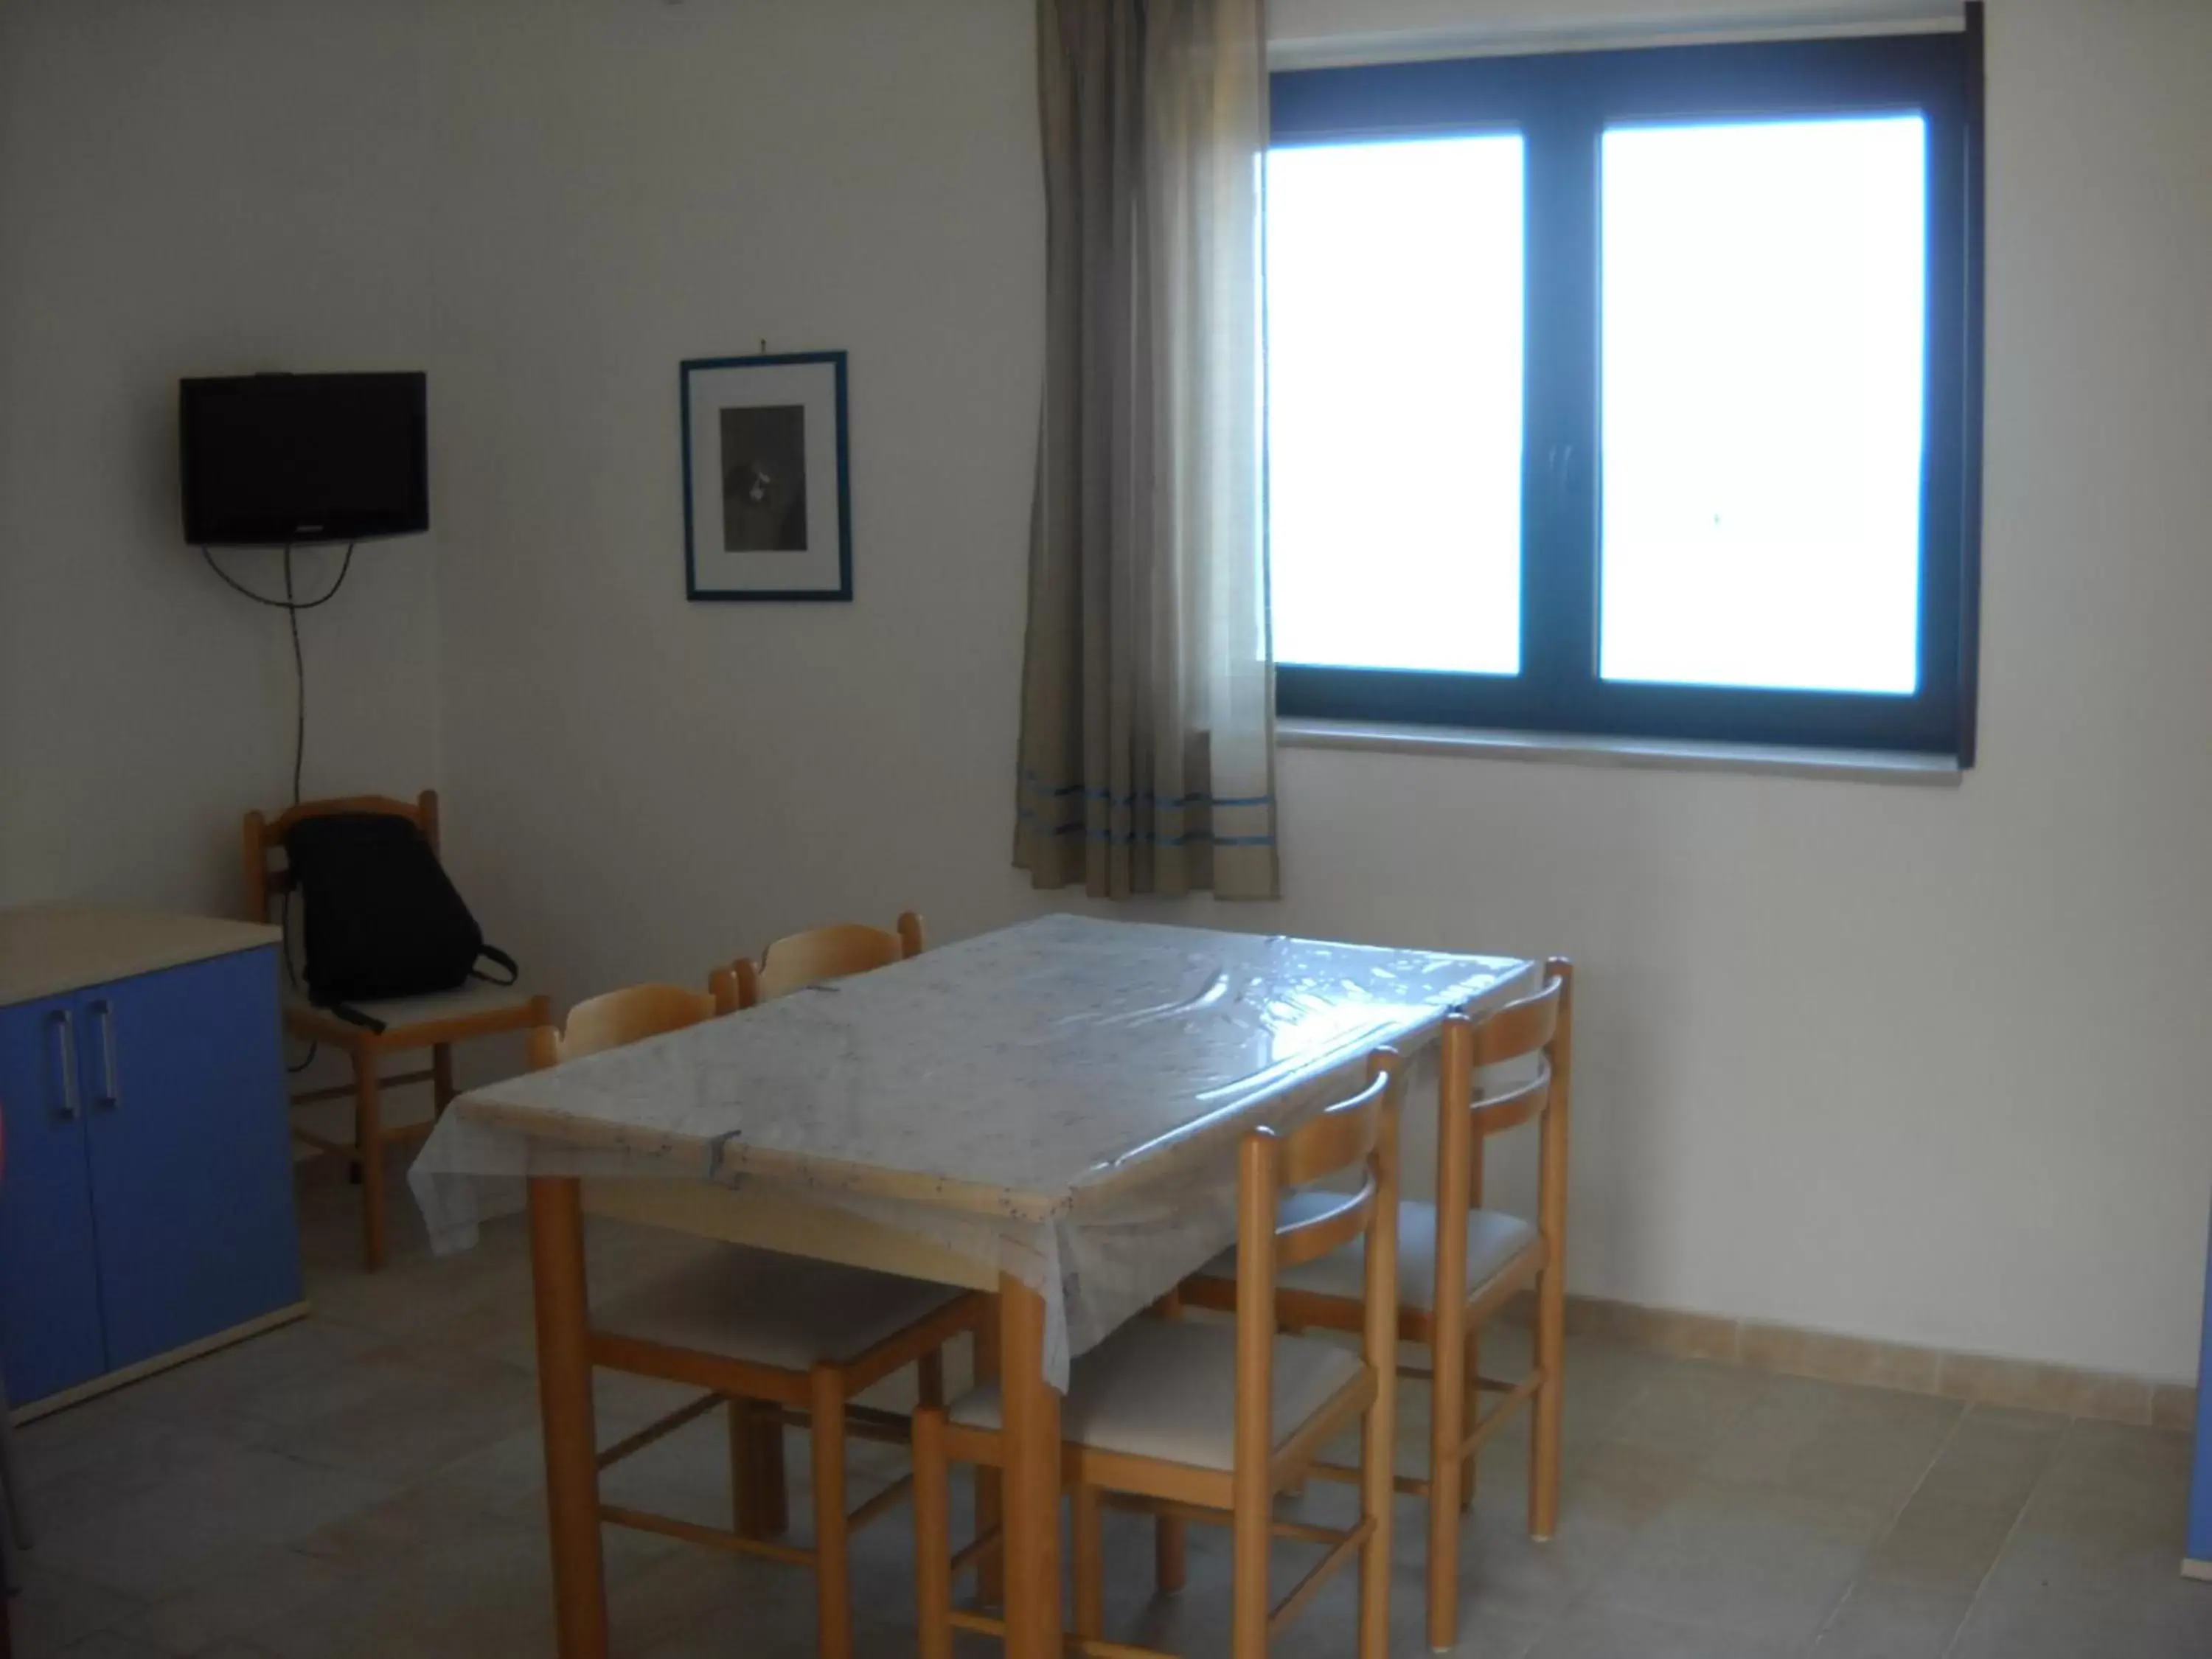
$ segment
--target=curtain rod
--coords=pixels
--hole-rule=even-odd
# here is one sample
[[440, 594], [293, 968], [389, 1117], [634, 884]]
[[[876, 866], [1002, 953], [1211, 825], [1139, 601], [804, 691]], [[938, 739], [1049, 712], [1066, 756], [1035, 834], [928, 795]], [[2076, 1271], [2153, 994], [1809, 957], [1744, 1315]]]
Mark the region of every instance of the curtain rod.
[[1876, 0], [1876, 3], [1729, 12], [1686, 12], [1662, 19], [1618, 18], [1562, 27], [1538, 21], [1474, 23], [1407, 31], [1289, 35], [1269, 41], [1269, 67], [1291, 70], [1437, 58], [1886, 34], [1957, 32], [1965, 23], [1960, 0]]

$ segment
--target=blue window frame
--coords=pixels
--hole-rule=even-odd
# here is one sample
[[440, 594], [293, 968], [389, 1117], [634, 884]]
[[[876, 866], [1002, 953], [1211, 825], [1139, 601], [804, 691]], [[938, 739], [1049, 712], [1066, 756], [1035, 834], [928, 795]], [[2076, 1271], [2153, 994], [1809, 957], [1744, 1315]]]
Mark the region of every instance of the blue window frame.
[[1279, 714], [1302, 717], [1944, 753], [1972, 763], [1978, 619], [1980, 8], [1971, 5], [1966, 33], [1476, 58], [1276, 74], [1269, 201], [1270, 520]]

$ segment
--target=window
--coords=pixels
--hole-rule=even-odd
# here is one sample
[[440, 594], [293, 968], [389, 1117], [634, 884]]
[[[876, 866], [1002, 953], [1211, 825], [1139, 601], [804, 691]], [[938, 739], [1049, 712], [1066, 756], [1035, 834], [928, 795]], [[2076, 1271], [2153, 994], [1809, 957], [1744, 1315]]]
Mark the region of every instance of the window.
[[1978, 449], [1975, 282], [1978, 35], [1914, 36], [1436, 62], [1276, 75], [1267, 232], [1271, 593], [1282, 715], [1972, 754]]

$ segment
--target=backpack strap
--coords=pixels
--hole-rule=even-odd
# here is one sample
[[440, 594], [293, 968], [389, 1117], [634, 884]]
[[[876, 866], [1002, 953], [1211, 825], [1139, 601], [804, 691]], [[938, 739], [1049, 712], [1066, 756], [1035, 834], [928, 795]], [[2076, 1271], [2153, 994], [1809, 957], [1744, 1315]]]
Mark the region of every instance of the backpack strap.
[[369, 1015], [354, 1006], [341, 1002], [331, 1002], [321, 1005], [335, 1016], [349, 1023], [362, 1027], [380, 1036], [388, 1029], [386, 1023]]
[[480, 959], [489, 959], [495, 965], [506, 970], [506, 977], [501, 980], [472, 967], [470, 976], [494, 985], [512, 986], [519, 980], [519, 965], [513, 957], [497, 947], [487, 944], [482, 946], [478, 954]]

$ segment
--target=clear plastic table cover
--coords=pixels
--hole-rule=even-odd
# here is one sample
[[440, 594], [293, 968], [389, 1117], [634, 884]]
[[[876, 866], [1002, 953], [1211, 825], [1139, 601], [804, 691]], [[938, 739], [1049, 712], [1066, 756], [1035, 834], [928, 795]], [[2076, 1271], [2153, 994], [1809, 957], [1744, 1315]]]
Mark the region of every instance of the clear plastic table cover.
[[1064, 1388], [1068, 1362], [1226, 1246], [1235, 1234], [1235, 1139], [1258, 1121], [1291, 1122], [1352, 1083], [1365, 1054], [1386, 1042], [1410, 1054], [1431, 1044], [1450, 1009], [1502, 1000], [1534, 983], [1532, 963], [1054, 915], [950, 945], [892, 967], [794, 994], [749, 1011], [464, 1094], [424, 1145], [409, 1181], [440, 1252], [468, 1248], [481, 1218], [522, 1208], [526, 1176], [650, 1176], [792, 1188], [1030, 1284], [1047, 1303], [1047, 1376]]

